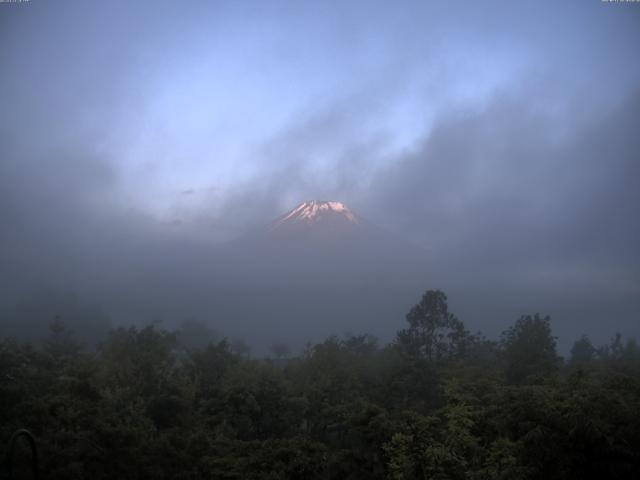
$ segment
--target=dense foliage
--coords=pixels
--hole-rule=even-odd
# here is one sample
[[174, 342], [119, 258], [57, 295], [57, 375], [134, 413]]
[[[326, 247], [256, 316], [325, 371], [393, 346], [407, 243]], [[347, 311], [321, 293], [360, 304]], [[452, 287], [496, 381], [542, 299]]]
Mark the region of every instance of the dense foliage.
[[372, 336], [331, 337], [292, 358], [286, 345], [274, 346], [275, 359], [252, 359], [225, 340], [187, 348], [178, 334], [154, 326], [113, 329], [95, 350], [82, 348], [58, 320], [46, 341], [38, 347], [8, 339], [0, 340], [0, 440], [6, 443], [16, 429], [26, 427], [36, 436], [41, 452], [40, 469], [45, 479], [148, 479], [488, 479], [639, 478], [640, 466], [640, 350], [635, 343], [616, 337], [610, 345], [596, 349], [585, 336], [577, 341], [567, 362], [558, 357], [549, 318], [523, 316], [495, 342], [470, 334], [448, 308], [445, 294], [429, 290], [407, 316], [408, 325], [389, 346], [379, 346]]

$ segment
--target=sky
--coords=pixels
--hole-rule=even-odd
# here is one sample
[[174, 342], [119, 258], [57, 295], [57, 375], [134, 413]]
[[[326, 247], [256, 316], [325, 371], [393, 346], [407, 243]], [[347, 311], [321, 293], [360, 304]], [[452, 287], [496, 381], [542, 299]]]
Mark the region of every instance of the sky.
[[140, 249], [152, 245], [213, 245], [233, 239], [309, 199], [341, 200], [365, 218], [410, 240], [431, 254], [435, 283], [447, 289], [457, 310], [468, 317], [484, 310], [476, 326], [491, 331], [511, 322], [491, 305], [510, 304], [509, 313], [543, 310], [558, 318], [560, 334], [640, 334], [640, 193], [640, 134], [640, 4], [597, 0], [516, 2], [228, 1], [113, 1], [105, 2], [32, 0], [0, 4], [0, 282], [6, 305], [36, 284], [53, 284], [57, 288], [81, 291], [86, 282], [115, 282]]

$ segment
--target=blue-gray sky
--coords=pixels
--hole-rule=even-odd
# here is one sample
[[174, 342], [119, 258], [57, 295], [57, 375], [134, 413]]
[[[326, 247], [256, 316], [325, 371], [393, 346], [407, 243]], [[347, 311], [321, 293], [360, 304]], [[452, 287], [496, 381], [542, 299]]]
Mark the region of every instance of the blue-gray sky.
[[370, 220], [410, 238], [438, 259], [434, 269], [456, 294], [475, 298], [459, 308], [470, 313], [480, 305], [512, 299], [514, 310], [546, 309], [577, 322], [583, 311], [586, 332], [597, 330], [598, 319], [610, 314], [607, 327], [637, 334], [640, 311], [639, 149], [640, 91], [640, 4], [603, 2], [599, 0], [516, 2], [512, 1], [406, 2], [340, 1], [181, 2], [32, 0], [19, 3], [0, 3], [0, 259], [5, 264], [3, 286], [45, 278], [42, 265], [60, 266], [60, 250], [69, 264], [83, 264], [63, 277], [70, 288], [84, 283], [85, 257], [121, 244], [136, 245], [151, 241], [216, 243], [242, 233], [309, 198], [342, 200]]

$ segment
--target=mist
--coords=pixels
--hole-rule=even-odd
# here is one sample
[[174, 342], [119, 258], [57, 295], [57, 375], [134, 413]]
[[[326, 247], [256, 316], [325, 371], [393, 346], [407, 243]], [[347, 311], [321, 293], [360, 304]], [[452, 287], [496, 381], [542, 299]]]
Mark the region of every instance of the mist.
[[375, 480], [464, 479], [630, 479], [640, 471], [640, 134], [640, 2], [611, 0], [437, 1], [164, 0], [0, 0], [0, 445], [2, 478], [91, 479]]
[[[193, 317], [229, 337], [242, 337], [261, 348], [278, 339], [298, 344], [346, 331], [370, 332], [390, 340], [424, 290], [441, 288], [448, 293], [453, 311], [472, 329], [496, 336], [522, 314], [550, 314], [562, 349], [584, 333], [606, 342], [616, 330], [631, 338], [639, 334], [640, 292], [637, 132], [640, 92], [638, 53], [640, 11], [632, 5], [595, 2], [540, 2], [524, 7], [501, 1], [451, 7], [410, 1], [398, 6], [327, 2], [322, 5], [188, 2], [184, 4], [53, 2], [35, 1], [0, 8], [0, 146], [0, 299], [3, 330], [26, 333], [62, 314], [79, 333], [85, 330], [68, 308], [99, 312], [86, 322], [109, 326], [158, 322], [171, 326]], [[239, 247], [243, 240], [304, 200], [339, 200], [394, 239], [379, 243], [373, 257], [357, 256], [357, 247], [300, 255], [285, 251], [259, 258], [260, 246]], [[61, 307], [55, 298], [75, 298], [75, 307]]]

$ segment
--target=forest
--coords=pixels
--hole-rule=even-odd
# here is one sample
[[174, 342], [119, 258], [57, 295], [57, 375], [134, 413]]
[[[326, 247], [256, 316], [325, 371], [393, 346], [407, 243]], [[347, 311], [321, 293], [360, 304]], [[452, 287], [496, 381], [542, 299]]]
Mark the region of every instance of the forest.
[[[523, 315], [495, 341], [469, 332], [462, 321], [449, 311], [446, 294], [430, 289], [407, 314], [405, 323], [392, 342], [382, 346], [371, 334], [333, 336], [294, 355], [285, 344], [272, 346], [270, 356], [252, 357], [243, 344], [225, 339], [198, 343], [198, 336], [182, 330], [169, 331], [156, 324], [113, 328], [94, 346], [82, 344], [64, 324], [64, 318], [54, 318], [45, 341], [28, 343], [5, 337], [0, 342], [0, 442], [6, 449], [13, 432], [27, 428], [37, 443], [39, 477], [49, 479], [378, 479], [635, 479], [640, 471], [640, 349], [635, 341], [616, 334], [608, 345], [594, 346], [586, 335], [576, 340], [567, 359], [558, 355], [550, 317]], [[2, 479], [11, 465], [15, 478], [30, 478], [30, 452], [22, 439], [0, 473]]]

